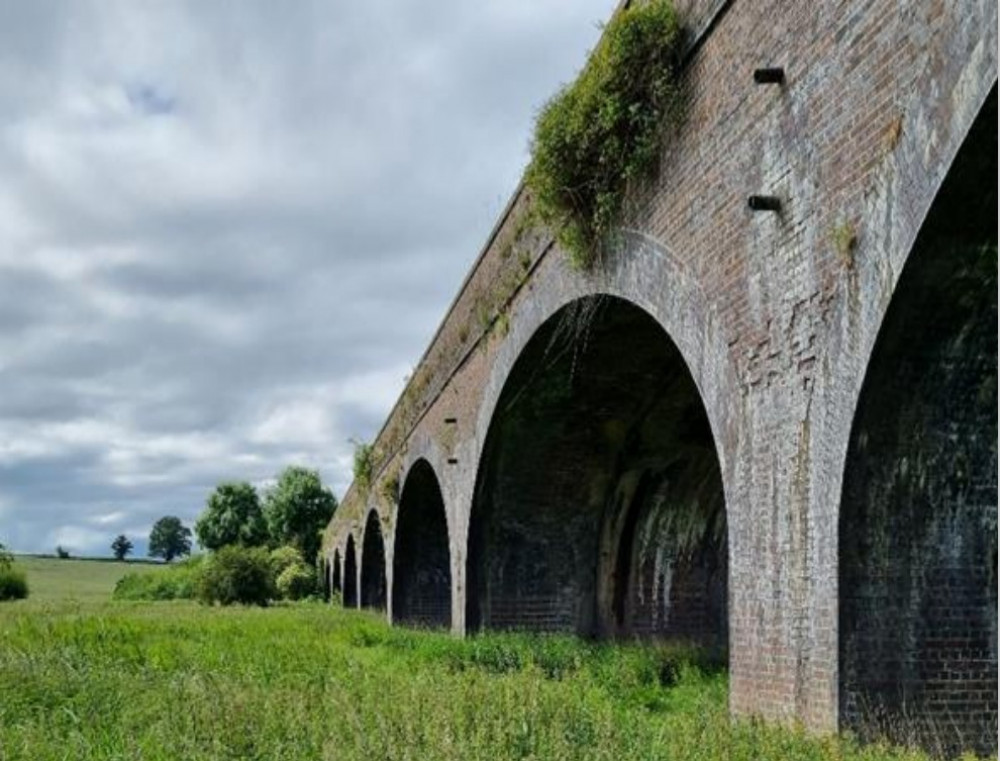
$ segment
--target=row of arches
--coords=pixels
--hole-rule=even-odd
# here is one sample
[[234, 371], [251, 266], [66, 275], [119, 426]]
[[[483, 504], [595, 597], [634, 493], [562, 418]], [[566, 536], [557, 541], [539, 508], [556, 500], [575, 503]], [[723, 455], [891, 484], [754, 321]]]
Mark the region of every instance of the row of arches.
[[[439, 483], [431, 465], [425, 460], [418, 460], [411, 469], [401, 494], [394, 548], [392, 603], [393, 617], [396, 622], [428, 627], [448, 627], [451, 623], [451, 568], [448, 541], [449, 535], [444, 503]], [[386, 548], [378, 513], [373, 509], [367, 516], [363, 533], [360, 572], [358, 568], [355, 535], [349, 534], [346, 541], [344, 575], [348, 582], [343, 591], [334, 585], [334, 591], [341, 592], [344, 606], [384, 610], [387, 606], [387, 587]], [[339, 550], [334, 553], [333, 563], [335, 567], [339, 562]]]
[[[353, 534], [343, 549], [344, 605], [391, 609], [396, 622], [448, 628], [463, 601], [465, 629], [532, 629], [606, 638], [683, 639], [725, 656], [729, 637], [730, 541], [719, 449], [699, 388], [678, 347], [650, 313], [623, 298], [595, 293], [569, 303], [542, 324], [525, 345], [508, 375], [493, 411], [478, 465], [467, 536], [457, 538], [464, 561], [464, 595], [453, 595], [451, 531], [439, 480], [428, 460], [417, 460], [406, 476], [398, 505], [389, 576], [381, 524], [375, 510], [366, 517], [359, 570]], [[938, 193], [904, 267], [869, 359], [851, 427], [838, 514], [838, 701], [842, 723], [863, 733], [886, 734], [900, 727], [919, 742], [923, 730], [899, 720], [914, 715], [946, 747], [995, 747], [997, 700], [997, 358], [996, 103], [995, 87]]]

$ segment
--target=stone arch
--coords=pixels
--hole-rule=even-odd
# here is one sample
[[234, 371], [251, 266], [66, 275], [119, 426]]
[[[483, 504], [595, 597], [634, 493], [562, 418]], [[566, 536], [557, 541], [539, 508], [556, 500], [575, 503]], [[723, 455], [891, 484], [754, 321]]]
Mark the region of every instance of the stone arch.
[[397, 622], [448, 628], [451, 624], [451, 565], [447, 516], [442, 489], [434, 468], [427, 459], [419, 458], [410, 467], [401, 490], [396, 516], [395, 534], [393, 543], [392, 602], [393, 621]]
[[867, 362], [852, 421], [842, 482], [838, 537], [839, 706], [841, 723], [867, 736], [887, 735], [897, 740], [921, 743], [949, 755], [964, 747], [995, 754], [997, 705], [997, 344], [993, 326], [997, 316], [997, 113], [996, 84], [968, 133], [908, 253]]
[[700, 393], [682, 353], [653, 316], [629, 300], [613, 295], [594, 294], [568, 301], [535, 330], [507, 374], [483, 443], [470, 518], [466, 572], [466, 626], [574, 631], [584, 635], [688, 638], [721, 653], [728, 641], [728, 541], [722, 475], [713, 430]]
[[364, 530], [361, 560], [360, 589], [360, 599], [361, 607], [382, 610], [386, 609], [386, 552], [378, 510], [373, 509], [368, 512]]
[[344, 607], [353, 608], [358, 608], [358, 574], [355, 539], [353, 533], [348, 535], [346, 543], [344, 565], [344, 588], [343, 603]]

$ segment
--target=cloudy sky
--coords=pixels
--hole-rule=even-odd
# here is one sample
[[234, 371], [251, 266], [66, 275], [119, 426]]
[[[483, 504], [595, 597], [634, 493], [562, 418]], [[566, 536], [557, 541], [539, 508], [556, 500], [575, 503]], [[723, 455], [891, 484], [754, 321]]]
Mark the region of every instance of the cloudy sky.
[[580, 66], [616, 0], [558, 0], [302, 2], [13, 2], [0, 4], [0, 541], [20, 551], [52, 551], [58, 543], [80, 554], [107, 554], [112, 536], [124, 531], [143, 549], [152, 521], [168, 512], [193, 521], [211, 487], [222, 479], [266, 480], [290, 462], [317, 467], [340, 496], [350, 480], [350, 438], [369, 439], [377, 431], [517, 182], [524, 165], [533, 116], [540, 104]]

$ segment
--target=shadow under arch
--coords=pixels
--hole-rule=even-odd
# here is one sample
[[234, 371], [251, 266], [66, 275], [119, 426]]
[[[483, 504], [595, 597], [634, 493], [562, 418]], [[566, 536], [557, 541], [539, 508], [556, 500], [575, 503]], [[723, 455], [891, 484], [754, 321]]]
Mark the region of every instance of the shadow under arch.
[[331, 593], [336, 594], [342, 592], [341, 572], [341, 558], [339, 550], [335, 550], [333, 557], [333, 565], [331, 573]]
[[997, 317], [997, 98], [996, 84], [949, 169], [906, 261], [869, 358], [852, 425], [843, 477], [838, 534], [839, 699], [841, 723], [867, 738], [886, 737], [949, 755], [966, 748], [993, 754], [997, 752], [997, 335], [993, 328]]
[[353, 534], [349, 534], [347, 539], [345, 552], [344, 567], [344, 583], [343, 606], [350, 608], [358, 608], [358, 575], [355, 540]]
[[438, 478], [432, 466], [426, 459], [420, 458], [410, 468], [402, 488], [398, 505], [393, 552], [393, 565], [392, 614], [394, 622], [433, 627], [450, 627], [452, 619], [451, 602], [451, 575], [448, 526], [444, 501]]
[[366, 520], [363, 538], [360, 584], [361, 590], [360, 607], [381, 610], [386, 609], [386, 572], [385, 549], [379, 516], [377, 510], [371, 509]]
[[686, 639], [720, 653], [727, 648], [728, 557], [725, 501], [719, 462], [709, 420], [696, 385], [681, 353], [656, 319], [635, 304], [618, 296], [590, 295], [569, 302], [543, 323], [527, 342], [506, 379], [494, 410], [480, 458], [469, 528], [466, 568], [466, 627], [573, 631], [584, 636], [635, 636]]

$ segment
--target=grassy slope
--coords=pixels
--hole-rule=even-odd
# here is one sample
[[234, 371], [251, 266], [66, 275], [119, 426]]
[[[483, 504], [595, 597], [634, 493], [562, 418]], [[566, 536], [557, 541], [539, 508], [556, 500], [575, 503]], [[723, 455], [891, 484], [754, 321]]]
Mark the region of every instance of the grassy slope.
[[[492, 635], [463, 641], [436, 634], [389, 628], [374, 617], [315, 604], [259, 609], [209, 609], [189, 603], [58, 602], [51, 599], [3, 604], [0, 613], [0, 759], [364, 759], [368, 761], [387, 759], [816, 759], [822, 761], [921, 759], [920, 755], [872, 747], [863, 749], [837, 738], [809, 739], [798, 733], [750, 722], [731, 723], [726, 710], [726, 675], [683, 664], [676, 651], [646, 647], [594, 646], [568, 638]], [[103, 573], [81, 564], [78, 574]]]
[[92, 560], [47, 558], [28, 556], [18, 556], [15, 561], [16, 566], [26, 572], [30, 597], [34, 601], [58, 602], [72, 599], [79, 602], [103, 602], [108, 600], [116, 582], [128, 572], [142, 573], [163, 571], [162, 567], [156, 564]]

